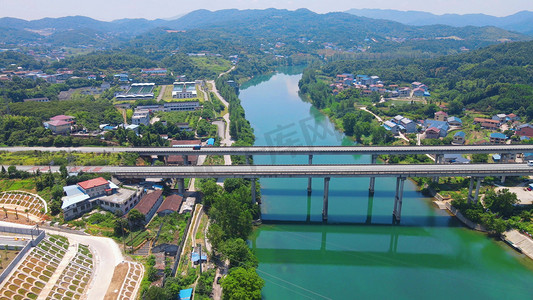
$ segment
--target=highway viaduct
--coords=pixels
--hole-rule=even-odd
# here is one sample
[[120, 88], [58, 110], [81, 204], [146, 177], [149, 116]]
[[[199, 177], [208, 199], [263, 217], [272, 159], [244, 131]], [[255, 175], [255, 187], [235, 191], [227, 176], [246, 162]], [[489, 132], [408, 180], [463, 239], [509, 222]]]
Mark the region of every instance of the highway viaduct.
[[[108, 173], [119, 178], [177, 178], [180, 183], [180, 192], [184, 191], [183, 178], [243, 178], [252, 179], [252, 201], [255, 201], [255, 178], [324, 178], [324, 191], [322, 217], [323, 221], [328, 221], [328, 207], [329, 183], [331, 178], [340, 177], [397, 177], [393, 214], [395, 220], [399, 223], [401, 216], [404, 182], [407, 177], [434, 177], [438, 176], [447, 177], [470, 177], [468, 200], [474, 202], [478, 201], [481, 178], [488, 176], [528, 176], [533, 175], [533, 167], [526, 164], [421, 164], [411, 165], [395, 164], [333, 165], [244, 165], [222, 166], [160, 166], [138, 167], [114, 166], [97, 166], [91, 167], [79, 166], [71, 166], [69, 171], [82, 171], [92, 173]], [[17, 166], [17, 169], [30, 172], [41, 171], [59, 172], [59, 167]], [[474, 181], [477, 182], [474, 195]]]

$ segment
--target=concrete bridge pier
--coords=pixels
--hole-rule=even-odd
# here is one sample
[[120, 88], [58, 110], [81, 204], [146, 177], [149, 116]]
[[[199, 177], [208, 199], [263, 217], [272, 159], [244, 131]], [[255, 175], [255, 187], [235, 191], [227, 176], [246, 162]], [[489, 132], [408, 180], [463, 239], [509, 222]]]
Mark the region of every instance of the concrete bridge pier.
[[251, 181], [251, 192], [252, 204], [256, 205], [256, 178], [252, 178]]
[[[508, 162], [510, 158], [510, 154], [504, 153], [502, 153], [501, 156], [500, 163], [508, 163]], [[505, 183], [506, 177], [507, 176], [501, 176], [500, 181], [501, 179], [501, 183]]]
[[250, 165], [251, 164], [252, 156], [253, 155], [247, 155], [245, 156], [246, 160], [246, 165]]
[[[443, 156], [444, 158], [443, 154], [435, 154], [435, 164], [442, 164], [443, 162]], [[439, 176], [435, 176], [433, 179], [433, 181], [438, 183], [439, 181]]]
[[470, 182], [469, 190], [468, 195], [468, 203], [474, 202], [476, 204], [479, 198], [479, 194], [482, 177], [477, 177], [475, 193], [474, 196], [472, 194], [474, 181], [474, 177], [471, 177]]
[[328, 218], [328, 205], [329, 187], [330, 177], [325, 177], [324, 180], [324, 188], [323, 207], [322, 218], [323, 222], [327, 222]]
[[182, 155], [184, 165], [189, 165], [188, 155]]
[[[375, 177], [370, 177], [369, 193], [372, 195], [374, 194], [375, 190]], [[374, 154], [371, 157], [371, 164], [376, 164], [378, 155]]]
[[[309, 196], [312, 192], [312, 179], [310, 176], [308, 179], [308, 185], [307, 190]], [[312, 164], [313, 155], [309, 155], [308, 162], [309, 165], [313, 165]]]
[[393, 212], [394, 222], [399, 223], [401, 219], [401, 213], [402, 207], [403, 195], [404, 183], [406, 178], [404, 177], [399, 177], [397, 178], [395, 199]]
[[179, 178], [177, 179], [178, 183], [178, 191], [182, 196], [185, 192], [185, 183], [184, 178]]

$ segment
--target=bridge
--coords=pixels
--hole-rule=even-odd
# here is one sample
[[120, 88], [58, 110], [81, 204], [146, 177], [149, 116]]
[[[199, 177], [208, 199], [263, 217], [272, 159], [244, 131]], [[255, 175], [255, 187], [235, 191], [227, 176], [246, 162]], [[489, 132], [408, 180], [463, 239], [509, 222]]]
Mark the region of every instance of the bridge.
[[27, 151], [60, 152], [58, 151], [70, 152], [93, 153], [137, 153], [141, 155], [156, 155], [160, 156], [175, 155], [242, 155], [246, 156], [259, 155], [382, 155], [386, 154], [391, 155], [435, 154], [433, 155], [454, 154], [495, 153], [511, 154], [524, 153], [533, 153], [533, 145], [479, 145], [457, 146], [449, 145], [451, 146], [264, 146], [242, 147], [203, 147], [198, 150], [194, 150], [193, 147], [91, 147], [1, 147], [0, 151], [14, 152]]
[[[328, 209], [329, 183], [332, 177], [397, 177], [396, 190], [393, 213], [396, 221], [400, 222], [401, 214], [404, 182], [407, 177], [434, 177], [438, 176], [449, 177], [471, 177], [468, 195], [469, 201], [478, 201], [481, 178], [488, 176], [528, 176], [533, 175], [533, 167], [526, 164], [464, 164], [460, 165], [452, 164], [447, 165], [425, 164], [408, 165], [396, 164], [366, 164], [362, 165], [242, 165], [220, 166], [160, 166], [138, 167], [106, 166], [84, 167], [71, 166], [69, 171], [74, 172], [80, 171], [94, 173], [107, 173], [120, 178], [178, 178], [180, 192], [184, 192], [184, 178], [243, 178], [252, 179], [252, 201], [255, 201], [255, 178], [324, 178], [324, 193], [322, 217], [324, 222], [328, 219]], [[60, 167], [17, 166], [17, 169], [30, 172], [47, 171], [58, 172]], [[478, 182], [473, 195], [474, 181]]]

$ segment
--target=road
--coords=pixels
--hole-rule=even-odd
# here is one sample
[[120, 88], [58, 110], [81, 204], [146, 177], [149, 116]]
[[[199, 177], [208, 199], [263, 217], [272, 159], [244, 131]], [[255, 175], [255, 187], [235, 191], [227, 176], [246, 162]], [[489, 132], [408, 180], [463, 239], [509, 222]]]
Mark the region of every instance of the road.
[[[217, 126], [219, 126], [219, 135], [222, 139], [221, 142], [221, 146], [227, 146], [227, 147], [231, 146], [235, 142], [231, 139], [230, 130], [230, 117], [228, 112], [222, 117], [225, 121], [225, 132], [221, 136], [220, 127], [217, 123]], [[215, 81], [207, 81], [212, 87], [211, 91], [216, 95], [225, 106], [225, 107], [229, 109], [229, 104], [219, 93], [216, 87]], [[232, 165], [231, 157], [229, 154], [224, 154], [224, 159], [225, 165]], [[235, 69], [235, 65], [229, 70], [220, 74], [219, 77], [223, 75], [228, 73], [234, 69]]]
[[[383, 154], [394, 155], [401, 154], [405, 155], [412, 154], [446, 154], [457, 153], [461, 154], [472, 153], [529, 153], [533, 152], [533, 145], [523, 144], [501, 144], [499, 145], [457, 145], [435, 146], [263, 146], [241, 147], [203, 147], [199, 150], [194, 150], [193, 147], [1, 147], [0, 151], [13, 152], [32, 151], [55, 152], [108, 153], [138, 153], [141, 155], [379, 155]], [[221, 142], [224, 145], [234, 143], [229, 137], [229, 129], [226, 125], [225, 139]]]
[[[107, 173], [120, 178], [309, 178], [344, 177], [432, 177], [436, 176], [449, 177], [456, 177], [475, 176], [479, 177], [490, 176], [533, 176], [533, 167], [520, 163], [507, 164], [501, 163], [499, 164], [415, 164], [411, 165], [397, 164], [331, 165], [246, 165], [190, 166], [104, 166], [78, 167], [69, 167], [70, 169], [81, 170], [88, 173]], [[17, 170], [35, 171], [36, 166], [17, 166]], [[59, 166], [51, 166], [51, 172], [59, 172]], [[47, 172], [49, 167], [42, 167], [41, 172]]]
[[168, 86], [164, 85], [163, 85], [158, 96], [156, 100], [158, 101], [156, 102], [160, 102], [162, 99], [165, 93], [166, 87]]
[[[72, 242], [84, 244], [90, 246], [94, 255], [93, 260], [94, 264], [93, 273], [93, 277], [86, 293], [87, 299], [103, 299], [113, 276], [114, 269], [120, 262], [125, 261], [121, 251], [116, 243], [112, 239], [108, 238], [91, 236], [69, 233], [62, 231], [45, 228], [44, 229], [47, 234], [54, 234], [64, 236], [68, 238]], [[5, 226], [29, 228], [34, 228], [30, 226], [0, 221], [0, 226]]]

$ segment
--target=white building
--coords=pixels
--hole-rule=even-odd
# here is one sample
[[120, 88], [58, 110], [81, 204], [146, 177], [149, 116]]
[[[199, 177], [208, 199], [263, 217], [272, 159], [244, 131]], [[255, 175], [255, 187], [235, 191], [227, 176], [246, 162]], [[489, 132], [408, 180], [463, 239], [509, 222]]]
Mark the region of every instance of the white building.
[[196, 84], [195, 82], [174, 82], [174, 88], [172, 92], [172, 97], [180, 99], [195, 98], [197, 97]]

